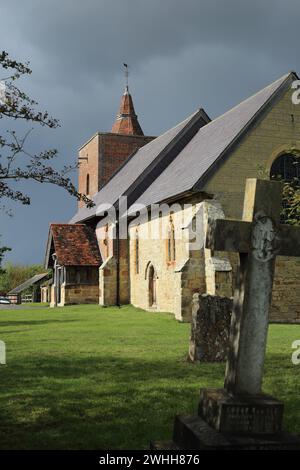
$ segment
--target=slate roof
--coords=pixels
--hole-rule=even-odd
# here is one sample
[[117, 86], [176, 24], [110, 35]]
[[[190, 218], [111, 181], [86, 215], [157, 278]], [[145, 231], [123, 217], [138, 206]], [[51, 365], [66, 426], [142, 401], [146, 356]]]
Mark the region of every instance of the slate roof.
[[35, 275], [24, 282], [7, 293], [10, 294], [18, 294], [22, 292], [33, 285], [45, 278], [49, 276], [48, 272], [44, 273]]
[[[270, 104], [280, 96], [294, 80], [299, 78], [294, 72], [290, 72], [212, 121], [208, 119], [188, 138], [184, 138], [184, 133], [192, 121], [200, 118], [199, 111], [137, 151], [134, 155], [130, 157], [93, 199], [96, 207], [89, 209], [81, 208], [69, 223], [74, 223], [86, 220], [97, 215], [97, 205], [102, 203], [115, 204], [120, 195], [131, 195], [128, 199], [129, 207], [134, 203], [148, 205], [174, 198], [181, 194], [204, 190], [205, 183], [222, 163], [233, 148], [245, 134], [269, 108]], [[178, 150], [170, 153], [172, 158], [164, 158], [170, 146]], [[155, 167], [155, 172], [149, 171]], [[163, 161], [164, 166], [158, 164]]]
[[135, 202], [137, 204], [143, 204], [147, 206], [151, 204], [171, 199], [180, 194], [190, 191], [200, 191], [204, 189], [205, 183], [213, 173], [217, 166], [222, 163], [232, 148], [257, 119], [261, 116], [273, 99], [279, 96], [281, 91], [286, 90], [293, 80], [298, 79], [296, 73], [292, 72], [285, 75], [219, 117], [199, 129], [197, 133], [180, 153]]
[[47, 268], [52, 265], [51, 254], [55, 252], [57, 256], [58, 264], [65, 266], [100, 266], [102, 262], [95, 231], [83, 224], [51, 224], [50, 227], [46, 255], [45, 265]]
[[97, 214], [97, 206], [102, 203], [115, 204], [120, 196], [135, 192], [139, 196], [146, 188], [158, 175], [178, 154], [187, 143], [195, 134], [199, 128], [209, 122], [209, 118], [203, 109], [200, 109], [183, 121], [146, 145], [142, 147], [127, 160], [104, 186], [100, 190], [93, 199], [95, 206], [91, 208], [84, 207], [80, 209], [70, 221], [70, 223], [74, 223], [81, 222], [90, 218]]

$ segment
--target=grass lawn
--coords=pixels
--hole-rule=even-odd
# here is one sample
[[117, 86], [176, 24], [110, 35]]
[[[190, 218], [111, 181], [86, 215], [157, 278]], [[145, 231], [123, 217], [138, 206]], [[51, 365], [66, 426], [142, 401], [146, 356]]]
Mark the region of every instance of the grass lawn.
[[23, 307], [27, 307], [29, 308], [33, 306], [36, 307], [45, 306], [49, 306], [49, 303], [47, 302], [24, 302], [21, 304]]
[[[32, 310], [0, 311], [0, 339], [6, 341], [7, 353], [7, 366], [0, 366], [0, 449], [131, 449], [148, 448], [150, 439], [167, 439], [171, 438], [174, 415], [195, 413], [197, 409], [199, 388], [223, 386], [224, 364], [191, 364], [186, 361], [190, 325], [177, 323], [172, 315], [151, 313], [128, 306], [120, 308], [101, 308], [97, 306], [74, 306], [56, 309], [45, 308]], [[300, 337], [300, 325], [271, 325], [266, 365], [264, 390], [284, 400], [286, 406], [285, 427], [293, 432], [300, 433], [300, 366], [294, 366], [291, 361], [291, 343]]]

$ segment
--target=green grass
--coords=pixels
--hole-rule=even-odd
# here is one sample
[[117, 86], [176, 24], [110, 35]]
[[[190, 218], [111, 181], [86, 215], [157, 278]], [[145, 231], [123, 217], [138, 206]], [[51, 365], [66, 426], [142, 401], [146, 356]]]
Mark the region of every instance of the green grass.
[[[148, 448], [150, 439], [167, 439], [171, 437], [174, 414], [187, 414], [196, 412], [200, 387], [222, 387], [224, 372], [224, 364], [191, 364], [186, 361], [190, 325], [177, 323], [171, 315], [146, 312], [132, 307], [112, 308], [100, 308], [96, 306], [76, 306], [54, 309], [0, 311], [0, 339], [6, 341], [7, 353], [7, 366], [0, 366], [0, 449], [129, 449]], [[299, 385], [300, 367], [291, 364], [291, 342], [300, 338], [300, 325], [271, 325], [270, 329], [264, 390], [284, 400], [286, 405], [285, 424], [290, 431], [300, 433], [300, 404]]]
[[33, 307], [38, 307], [43, 306], [41, 307], [49, 306], [49, 303], [47, 302], [22, 302], [22, 304], [21, 305], [26, 307], [30, 307], [35, 306]]

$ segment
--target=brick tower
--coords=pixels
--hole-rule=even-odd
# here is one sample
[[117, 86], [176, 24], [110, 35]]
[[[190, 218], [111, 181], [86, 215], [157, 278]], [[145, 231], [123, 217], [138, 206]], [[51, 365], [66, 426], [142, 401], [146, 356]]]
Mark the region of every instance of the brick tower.
[[[131, 94], [130, 95], [128, 85], [126, 85], [125, 90], [122, 96], [118, 114], [110, 132], [98, 132], [87, 141], [79, 150], [79, 168], [78, 191], [90, 197], [93, 197], [130, 155], [139, 148], [153, 140], [154, 136], [144, 136], [135, 111]], [[80, 201], [78, 206], [81, 207], [85, 204]]]

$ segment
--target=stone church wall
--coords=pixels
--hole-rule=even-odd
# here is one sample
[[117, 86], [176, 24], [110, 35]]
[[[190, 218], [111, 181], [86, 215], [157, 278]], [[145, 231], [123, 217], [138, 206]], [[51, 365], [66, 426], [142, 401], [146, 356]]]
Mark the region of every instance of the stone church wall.
[[272, 301], [271, 320], [278, 321], [294, 321], [296, 320], [300, 322], [300, 262], [299, 258], [291, 258], [278, 256], [276, 260], [275, 274]]
[[117, 300], [116, 298], [117, 278], [116, 260], [112, 255], [99, 267], [99, 305], [106, 306], [115, 305]]
[[[191, 321], [191, 297], [194, 292], [205, 293], [205, 278], [204, 263], [200, 261], [203, 256], [203, 250], [189, 250], [188, 236], [191, 222], [189, 215], [182, 210], [177, 210], [172, 216], [175, 232], [176, 260], [169, 263], [167, 253], [167, 238], [157, 239], [152, 238], [157, 220], [141, 223], [138, 228], [139, 240], [139, 254], [138, 273], [136, 263], [135, 242], [137, 225], [131, 225], [130, 230], [130, 297], [132, 305], [148, 310], [164, 311], [174, 313], [177, 320], [182, 321]], [[156, 279], [156, 292], [157, 302], [154, 308], [149, 305], [149, 268], [151, 264], [154, 268]], [[162, 216], [159, 220], [159, 226], [163, 232], [169, 225], [170, 214]], [[194, 200], [193, 205], [193, 213], [197, 208]]]
[[[109, 242], [110, 249], [111, 250], [109, 257], [105, 258], [103, 263], [99, 269], [99, 304], [105, 306], [116, 305], [117, 301], [117, 263], [116, 240]], [[119, 242], [119, 256], [120, 284], [119, 286], [120, 304], [128, 304], [130, 300], [129, 262], [128, 257], [128, 240], [121, 240]]]
[[[300, 105], [293, 105], [291, 98], [292, 90], [288, 90], [285, 94], [255, 126], [229, 156], [207, 183], [204, 188], [208, 193], [213, 194], [220, 202], [227, 218], [242, 218], [242, 213], [246, 178], [255, 178], [268, 177], [272, 163], [280, 154], [294, 150], [300, 152]], [[277, 257], [271, 314], [271, 320], [300, 320], [300, 262], [295, 258]], [[236, 272], [236, 258], [232, 271]]]
[[[78, 285], [69, 285], [62, 284], [61, 289], [61, 301], [58, 306], [70, 305], [75, 304], [93, 304], [98, 303], [99, 295], [99, 289], [98, 285], [86, 285], [82, 284]], [[50, 307], [55, 307], [55, 285], [51, 285], [51, 298]]]
[[64, 287], [64, 290], [62, 290], [62, 300], [64, 297], [64, 305], [73, 304], [89, 304], [87, 303], [93, 304], [97, 303], [99, 295], [98, 285], [87, 285], [81, 284], [79, 285], [68, 285]]

